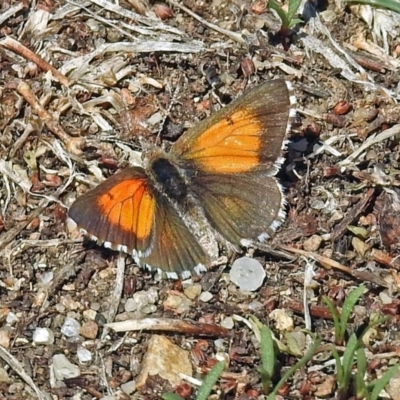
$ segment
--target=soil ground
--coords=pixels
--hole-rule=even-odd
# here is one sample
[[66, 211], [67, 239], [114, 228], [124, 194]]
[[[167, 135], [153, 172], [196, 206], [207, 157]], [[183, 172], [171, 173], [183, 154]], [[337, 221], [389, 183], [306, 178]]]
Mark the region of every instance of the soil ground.
[[[263, 398], [261, 380], [257, 368], [260, 364], [259, 343], [249, 321], [251, 314], [270, 327], [281, 346], [274, 382], [307, 351], [305, 327], [322, 337], [316, 356], [284, 385], [279, 394], [285, 399], [335, 398], [337, 390], [331, 346], [334, 342], [334, 325], [323, 295], [331, 299], [339, 311], [349, 293], [363, 283], [367, 288], [351, 315], [346, 336], [364, 329], [373, 318], [387, 317], [364, 337], [368, 366], [367, 382], [379, 377], [398, 360], [400, 344], [399, 255], [400, 216], [399, 181], [399, 89], [400, 19], [396, 13], [337, 2], [310, 1], [304, 5], [303, 20], [291, 33], [280, 30], [281, 22], [261, 1], [182, 1], [159, 5], [138, 0], [34, 1], [2, 0], [0, 10], [0, 399], [51, 398], [55, 399], [132, 398], [156, 399], [169, 390], [195, 399], [190, 383], [175, 385], [156, 374], [134, 389], [153, 335], [162, 335], [189, 354], [195, 377], [201, 378], [216, 361], [217, 352], [229, 360], [212, 398], [243, 399]], [[119, 254], [67, 233], [66, 220], [67, 208], [82, 193], [129, 164], [142, 151], [153, 145], [168, 148], [186, 129], [261, 82], [282, 77], [292, 83], [296, 96], [298, 113], [292, 124], [284, 165], [279, 175], [287, 197], [287, 219], [267, 246], [248, 252], [265, 267], [266, 277], [261, 288], [251, 293], [242, 292], [229, 279], [230, 264], [241, 254], [233, 254], [222, 264], [190, 282], [157, 279], [152, 272], [140, 269], [130, 257], [117, 259]], [[151, 325], [138, 331], [117, 333], [105, 326], [106, 322], [150, 318], [155, 322], [188, 321], [196, 325], [193, 332], [185, 326], [160, 330]], [[54, 377], [54, 355], [64, 355], [80, 372], [60, 380]], [[40, 327], [55, 337], [42, 345], [34, 339]], [[137, 292], [147, 301], [142, 309], [131, 306]], [[67, 317], [80, 335], [66, 335]], [[386, 391], [396, 400], [396, 385], [392, 381]], [[90, 360], [82, 363], [82, 349], [89, 350]], [[213, 324], [215, 330], [204, 336], [205, 324]], [[310, 327], [304, 312], [304, 299], [309, 309]], [[335, 344], [341, 355], [345, 342]]]

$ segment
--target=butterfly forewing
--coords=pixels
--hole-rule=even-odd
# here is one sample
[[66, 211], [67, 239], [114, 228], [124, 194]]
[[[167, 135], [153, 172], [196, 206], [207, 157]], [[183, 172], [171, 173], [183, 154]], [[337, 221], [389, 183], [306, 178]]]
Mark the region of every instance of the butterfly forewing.
[[69, 218], [76, 222], [78, 226], [100, 242], [109, 244], [111, 248], [124, 250], [130, 252], [146, 253], [150, 248], [153, 236], [156, 207], [154, 194], [143, 168], [132, 167], [124, 170], [114, 175], [78, 199], [71, 207], [69, 211]]
[[179, 138], [172, 148], [171, 153], [182, 159], [191, 163], [202, 172], [213, 173], [230, 174], [249, 171], [262, 165], [266, 168], [272, 168], [275, 162], [281, 153], [283, 139], [287, 129], [290, 111], [290, 94], [285, 81], [275, 80], [259, 85], [197, 125]]

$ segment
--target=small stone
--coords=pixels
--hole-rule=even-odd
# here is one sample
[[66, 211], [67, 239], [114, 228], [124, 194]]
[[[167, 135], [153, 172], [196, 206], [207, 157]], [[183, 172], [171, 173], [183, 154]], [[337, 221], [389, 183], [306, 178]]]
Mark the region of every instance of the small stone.
[[275, 321], [275, 325], [278, 330], [281, 331], [292, 331], [294, 328], [294, 322], [292, 317], [290, 317], [284, 309], [275, 309], [269, 314], [269, 318], [271, 318], [271, 320]]
[[146, 291], [139, 291], [133, 294], [132, 298], [129, 298], [125, 304], [125, 311], [128, 312], [141, 311], [142, 308], [150, 304], [155, 304], [158, 299], [158, 294], [154, 287]]
[[91, 339], [95, 339], [97, 336], [99, 327], [98, 326], [96, 322], [92, 320], [85, 322], [80, 329], [79, 332], [84, 338]]
[[202, 286], [199, 284], [196, 284], [189, 286], [184, 289], [184, 293], [189, 299], [193, 300], [201, 294], [202, 290]]
[[124, 306], [125, 312], [132, 312], [136, 311], [137, 307], [137, 302], [132, 298], [128, 298]]
[[12, 325], [17, 322], [18, 322], [19, 319], [15, 313], [11, 312], [9, 312], [6, 318], [6, 322], [8, 325]]
[[97, 313], [95, 310], [91, 309], [88, 309], [83, 311], [83, 317], [87, 320], [95, 320]]
[[135, 392], [136, 390], [136, 381], [132, 380], [133, 381], [129, 381], [120, 385], [121, 391], [128, 395], [129, 395]]
[[67, 359], [65, 355], [61, 354], [55, 354], [52, 359], [53, 363], [52, 368], [53, 366], [54, 375], [57, 380], [61, 381], [72, 378], [80, 376], [80, 368], [73, 364]]
[[4, 328], [0, 329], [0, 346], [2, 346], [6, 348], [9, 348], [10, 344], [10, 329], [7, 327], [2, 327]]
[[136, 384], [137, 388], [143, 387], [146, 383], [149, 375], [153, 376], [158, 375], [169, 382], [173, 386], [174, 386], [181, 382], [180, 372], [186, 375], [192, 376], [192, 365], [190, 359], [189, 352], [182, 349], [171, 342], [170, 340], [163, 336], [153, 335], [149, 341], [146, 354], [144, 356], [142, 363], [142, 368], [137, 378]]
[[163, 114], [160, 112], [158, 111], [152, 115], [147, 121], [149, 124], [154, 126], [159, 125], [159, 124], [163, 118]]
[[8, 391], [9, 394], [13, 394], [22, 393], [24, 390], [24, 383], [20, 382], [16, 382], [18, 383], [13, 383], [9, 386]]
[[6, 320], [7, 316], [10, 311], [10, 309], [8, 308], [0, 308], [0, 323], [1, 323]]
[[260, 311], [264, 306], [261, 302], [254, 300], [248, 304], [248, 309], [253, 312]]
[[79, 336], [79, 332], [80, 326], [79, 322], [73, 318], [69, 317], [66, 317], [63, 325], [61, 328], [61, 333], [67, 337], [75, 337]]
[[3, 368], [0, 367], [0, 382], [7, 383], [10, 381], [9, 375], [8, 375], [7, 371]]
[[206, 291], [200, 294], [202, 295], [199, 296], [199, 300], [203, 302], [209, 302], [213, 297], [213, 296], [210, 292]]
[[192, 304], [192, 301], [187, 298], [184, 294], [176, 291], [169, 291], [166, 299], [163, 303], [164, 308], [168, 310], [174, 310], [175, 312], [180, 314], [185, 313], [189, 310]]
[[33, 342], [37, 344], [50, 345], [54, 343], [54, 333], [48, 328], [38, 328], [40, 327], [36, 328], [33, 334]]
[[309, 251], [314, 252], [318, 250], [323, 242], [323, 240], [320, 236], [316, 235], [312, 235], [310, 238], [306, 239], [303, 243], [303, 248], [305, 251]]
[[80, 364], [83, 364], [91, 361], [92, 359], [92, 354], [90, 351], [83, 347], [79, 347], [77, 351], [77, 356]]
[[233, 329], [234, 325], [234, 322], [232, 317], [228, 317], [224, 319], [223, 319], [220, 324], [223, 327], [227, 329]]
[[53, 281], [54, 277], [54, 273], [51, 271], [46, 271], [48, 272], [44, 272], [41, 277], [41, 280], [44, 285], [48, 285]]
[[386, 291], [383, 291], [379, 293], [379, 297], [383, 305], [391, 304], [393, 302], [393, 298], [392, 297], [388, 295]]
[[336, 384], [336, 377], [333, 375], [325, 375], [322, 379], [322, 383], [318, 385], [317, 384], [316, 390], [313, 394], [315, 395], [313, 396], [320, 398], [324, 398], [330, 396], [333, 392], [334, 388]]
[[156, 312], [157, 310], [157, 306], [153, 304], [154, 305], [147, 305], [142, 308], [141, 311], [144, 314], [152, 314]]
[[254, 291], [261, 287], [266, 275], [263, 267], [258, 261], [248, 257], [241, 257], [234, 262], [231, 269], [229, 276], [231, 281], [236, 285], [243, 291]]

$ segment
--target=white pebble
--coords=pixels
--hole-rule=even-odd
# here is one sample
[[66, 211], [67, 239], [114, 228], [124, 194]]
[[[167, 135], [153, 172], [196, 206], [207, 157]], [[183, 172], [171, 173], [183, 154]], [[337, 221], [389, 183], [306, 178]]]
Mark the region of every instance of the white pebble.
[[213, 297], [213, 296], [210, 292], [206, 291], [202, 293], [201, 293], [199, 297], [199, 300], [203, 302], [209, 302]]
[[80, 324], [78, 321], [73, 318], [69, 317], [66, 317], [63, 325], [61, 328], [61, 333], [67, 337], [75, 337], [79, 336]]
[[258, 261], [248, 257], [241, 257], [234, 262], [229, 275], [232, 282], [236, 285], [243, 291], [254, 291], [261, 287], [266, 275], [263, 267]]
[[234, 325], [234, 322], [232, 317], [228, 317], [224, 319], [223, 319], [220, 324], [223, 327], [227, 329], [233, 329]]
[[128, 395], [129, 395], [136, 391], [136, 383], [133, 379], [132, 381], [129, 381], [123, 384], [122, 383], [120, 387], [122, 391], [123, 392]]
[[62, 381], [66, 379], [77, 377], [80, 375], [80, 368], [73, 364], [67, 359], [65, 355], [61, 354], [57, 354], [52, 357], [53, 363], [53, 369], [56, 380]]
[[92, 353], [88, 350], [83, 347], [79, 347], [77, 351], [77, 356], [80, 364], [86, 363], [91, 361], [92, 359]]
[[33, 340], [36, 344], [40, 344], [49, 345], [54, 343], [54, 333], [48, 328], [43, 328], [37, 327], [39, 328], [36, 328], [33, 334]]

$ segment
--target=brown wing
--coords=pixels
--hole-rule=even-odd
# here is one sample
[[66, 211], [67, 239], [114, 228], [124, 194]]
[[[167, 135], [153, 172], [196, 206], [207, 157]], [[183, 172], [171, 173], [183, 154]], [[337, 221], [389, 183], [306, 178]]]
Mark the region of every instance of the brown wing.
[[119, 172], [77, 199], [70, 208], [68, 216], [81, 228], [101, 243], [105, 243], [108, 247], [118, 250], [123, 250], [130, 253], [136, 251], [140, 254], [146, 252], [150, 247], [153, 236], [156, 206], [155, 197], [144, 170], [142, 168], [132, 167]]
[[281, 80], [275, 80], [266, 82], [256, 87], [197, 125], [179, 138], [172, 148], [171, 153], [184, 160], [191, 162], [196, 169], [212, 174], [240, 173], [252, 170], [262, 165], [266, 168], [272, 168], [276, 160], [281, 154], [282, 143], [285, 137], [289, 122], [291, 105], [291, 96], [286, 82]]
[[174, 272], [180, 274], [208, 264], [208, 259], [205, 252], [174, 209], [163, 196], [154, 191], [143, 168], [126, 168], [108, 179], [76, 200], [69, 210], [69, 216], [79, 227], [83, 229], [91, 236], [112, 249], [124, 251], [133, 255], [140, 264], [145, 264], [150, 267], [163, 270], [170, 276]]
[[160, 196], [157, 202], [157, 206], [155, 216], [155, 225], [154, 238], [150, 252], [147, 257], [142, 258], [141, 261], [151, 267], [160, 269], [167, 273], [168, 276], [173, 277], [173, 272], [179, 275], [188, 276], [184, 272], [191, 271], [189, 272], [199, 271], [208, 266], [209, 260], [207, 255], [194, 236], [187, 228], [182, 219], [164, 197]]
[[254, 171], [246, 173], [231, 175], [200, 174], [192, 180], [192, 189], [196, 194], [204, 210], [207, 219], [214, 229], [220, 233], [226, 240], [235, 245], [244, 244], [243, 240], [262, 241], [271, 236], [286, 216], [283, 210], [284, 199], [281, 189], [275, 178], [270, 176], [265, 172]]

